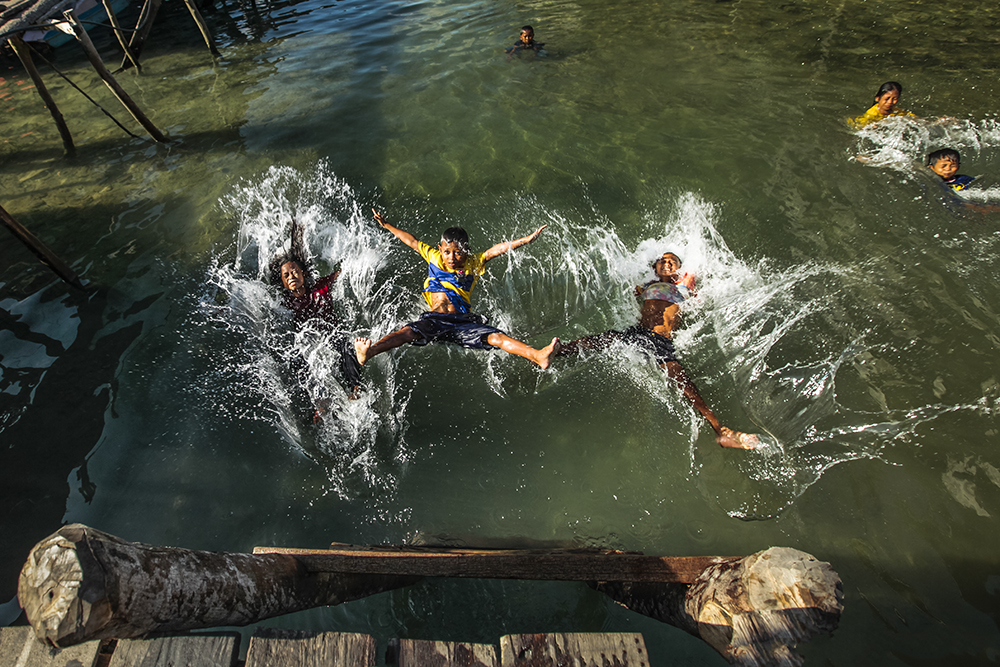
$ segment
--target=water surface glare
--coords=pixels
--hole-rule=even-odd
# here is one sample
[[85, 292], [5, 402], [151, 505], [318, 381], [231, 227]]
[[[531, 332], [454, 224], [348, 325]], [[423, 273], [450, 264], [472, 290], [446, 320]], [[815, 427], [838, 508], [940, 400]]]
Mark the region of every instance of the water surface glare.
[[[843, 579], [846, 608], [838, 633], [801, 647], [809, 665], [995, 664], [1000, 658], [1000, 456], [997, 452], [1000, 214], [1000, 126], [997, 119], [1000, 8], [925, 3], [732, 1], [318, 2], [219, 3], [205, 13], [223, 53], [213, 64], [182, 5], [165, 4], [141, 74], [123, 73], [120, 81], [172, 143], [130, 138], [45, 66], [42, 72], [76, 139], [78, 156], [63, 158], [59, 136], [16, 62], [2, 60], [1, 203], [95, 287], [87, 296], [71, 291], [8, 235], [0, 245], [0, 501], [6, 538], [0, 548], [0, 624], [17, 618], [16, 577], [30, 547], [64, 522], [83, 522], [132, 541], [244, 552], [259, 544], [321, 548], [330, 542], [397, 543], [433, 535], [465, 545], [482, 540], [550, 540], [671, 555], [745, 555], [773, 545], [799, 548], [833, 564]], [[632, 286], [649, 278], [649, 261], [670, 248], [699, 279], [675, 342], [682, 362], [724, 424], [768, 436], [760, 452], [725, 451], [649, 359], [621, 346], [539, 370], [515, 357], [443, 346], [401, 348], [365, 366], [363, 397], [353, 402], [338, 381], [336, 342], [355, 336], [383, 336], [421, 313], [422, 260], [371, 220], [371, 207], [431, 244], [446, 226], [464, 225], [478, 250], [549, 225], [535, 243], [491, 262], [473, 297], [476, 312], [535, 347], [635, 323]], [[510, 632], [643, 632], [653, 665], [721, 663], [707, 644], [621, 608], [581, 584], [439, 581], [267, 622], [270, 626], [371, 633], [381, 646], [394, 637], [492, 643]], [[336, 327], [296, 327], [265, 274], [296, 219], [318, 275], [338, 270]], [[962, 201], [948, 194], [921, 164], [928, 152], [947, 145], [962, 152], [962, 173], [980, 177]], [[844, 119], [863, 112], [886, 79], [904, 83], [903, 107], [918, 114], [853, 131]], [[70, 44], [53, 55], [56, 65], [131, 129], [141, 134]], [[502, 51], [530, 23], [546, 53], [508, 59]], [[108, 64], [120, 60], [108, 35], [95, 35]], [[329, 401], [334, 417], [312, 424], [314, 402]]]

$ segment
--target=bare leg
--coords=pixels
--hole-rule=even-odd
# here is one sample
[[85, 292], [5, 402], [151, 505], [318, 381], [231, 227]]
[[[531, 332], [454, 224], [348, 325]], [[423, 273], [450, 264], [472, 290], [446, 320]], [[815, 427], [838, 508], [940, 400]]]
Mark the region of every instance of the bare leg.
[[486, 338], [487, 343], [504, 351], [529, 360], [535, 363], [543, 369], [548, 369], [552, 358], [559, 351], [561, 343], [558, 338], [553, 338], [549, 345], [539, 350], [533, 348], [520, 341], [512, 338], [502, 333], [497, 332], [489, 334]]
[[723, 447], [745, 449], [754, 449], [760, 443], [757, 435], [738, 432], [722, 425], [700, 395], [696, 387], [687, 375], [680, 363], [674, 360], [661, 365], [672, 380], [674, 380], [692, 406], [708, 421], [717, 435], [716, 442]]
[[355, 339], [354, 343], [354, 347], [358, 363], [362, 366], [371, 358], [383, 352], [390, 350], [417, 339], [420, 336], [408, 326], [406, 326], [397, 331], [387, 335], [374, 344], [370, 339], [360, 337]]

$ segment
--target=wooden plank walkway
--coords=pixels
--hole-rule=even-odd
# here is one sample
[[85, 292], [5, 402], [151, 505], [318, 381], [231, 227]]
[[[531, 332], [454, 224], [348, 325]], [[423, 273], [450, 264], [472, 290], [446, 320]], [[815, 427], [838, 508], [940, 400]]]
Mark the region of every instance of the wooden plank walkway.
[[[183, 635], [104, 642], [93, 641], [63, 649], [54, 649], [37, 641], [30, 626], [0, 627], [0, 665], [8, 667], [371, 667], [381, 664], [374, 638], [364, 634], [328, 632], [309, 632], [263, 628], [256, 630], [249, 643], [245, 662], [238, 660], [241, 635], [235, 632]], [[646, 667], [649, 663], [643, 638], [639, 633], [558, 633], [502, 636], [498, 645], [403, 639], [391, 641], [385, 656], [386, 663], [406, 667]]]

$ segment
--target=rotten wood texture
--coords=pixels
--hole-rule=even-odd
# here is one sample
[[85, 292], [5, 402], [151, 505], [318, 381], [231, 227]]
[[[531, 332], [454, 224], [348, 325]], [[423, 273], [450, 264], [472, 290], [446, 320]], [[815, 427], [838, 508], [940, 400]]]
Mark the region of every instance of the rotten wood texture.
[[794, 650], [796, 645], [820, 633], [832, 633], [837, 627], [843, 608], [842, 582], [830, 565], [796, 549], [773, 547], [738, 561], [711, 566], [689, 587], [648, 583], [602, 582], [593, 585], [629, 609], [676, 626], [704, 640], [732, 664], [744, 666], [796, 666], [802, 664], [802, 658]]
[[75, 155], [75, 148], [72, 137], [64, 118], [47, 88], [32, 60], [30, 48], [23, 41], [19, 35], [14, 35], [9, 38], [9, 43], [31, 79], [44, 104], [50, 113], [60, 133], [67, 155]]
[[236, 664], [241, 636], [237, 633], [168, 636], [149, 639], [135, 639], [119, 641], [111, 657], [108, 667], [228, 667]]
[[607, 550], [558, 549], [554, 550], [485, 550], [477, 549], [393, 547], [389, 548], [355, 547], [324, 550], [309, 550], [274, 547], [255, 547], [254, 554], [277, 553], [293, 555], [311, 572], [338, 572], [360, 574], [401, 574], [418, 576], [572, 581], [626, 581], [672, 583], [692, 583], [709, 565], [738, 559], [710, 557], [661, 557]]
[[111, 4], [110, 0], [101, 0], [109, 20], [113, 27], [113, 31], [127, 58], [134, 66], [141, 70], [141, 67], [130, 50], [116, 15]]
[[610, 667], [648, 667], [649, 661], [642, 635], [634, 633], [555, 633], [551, 634], [532, 634], [510, 635], [502, 637], [500, 642], [502, 667]]
[[18, 581], [18, 599], [39, 639], [63, 647], [95, 639], [140, 637], [152, 632], [166, 633], [192, 629], [245, 625], [283, 614], [325, 605], [333, 605], [415, 583], [418, 578], [318, 573], [308, 571], [295, 557], [279, 554], [256, 555], [207, 552], [131, 543], [80, 524], [67, 525], [32, 548]]
[[38, 642], [30, 626], [0, 627], [0, 664], [9, 667], [94, 667], [98, 659], [99, 641], [93, 641], [67, 648], [61, 649]]
[[27, 229], [13, 218], [6, 210], [0, 207], [0, 223], [31, 250], [40, 260], [48, 266], [63, 280], [72, 286], [83, 291], [87, 289], [73, 270]]
[[402, 639], [390, 644], [395, 653], [395, 663], [400, 667], [499, 667], [496, 648], [494, 645]]
[[215, 57], [219, 57], [220, 55], [206, 22], [197, 8], [193, 0], [184, 0], [184, 1], [211, 53]]
[[74, 10], [66, 10], [63, 15], [69, 23], [85, 54], [98, 75], [107, 86], [133, 117], [147, 132], [156, 142], [166, 143], [167, 139], [146, 116], [127, 93], [114, 78], [103, 63], [91, 39], [79, 20]]
[[[128, 49], [137, 61], [152, 29], [156, 15], [162, 3], [162, 0], [145, 0], [140, 12], [136, 25], [135, 31], [130, 38], [128, 44]], [[126, 55], [116, 73], [127, 69], [133, 66]]]
[[308, 632], [274, 629], [258, 629], [251, 638], [244, 667], [370, 667], [376, 664], [376, 643], [372, 637], [360, 634], [329, 632]]

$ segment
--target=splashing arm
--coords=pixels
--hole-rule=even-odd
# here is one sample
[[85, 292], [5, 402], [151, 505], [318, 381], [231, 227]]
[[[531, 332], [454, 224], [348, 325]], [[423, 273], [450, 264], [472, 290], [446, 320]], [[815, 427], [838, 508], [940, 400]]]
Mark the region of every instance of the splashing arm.
[[414, 250], [419, 252], [419, 242], [412, 234], [387, 223], [382, 215], [373, 208], [372, 210], [375, 220], [380, 226], [389, 231], [401, 241]]
[[536, 239], [548, 225], [543, 225], [532, 233], [528, 235], [512, 241], [499, 243], [485, 251], [483, 258], [484, 262], [504, 254], [509, 251], [530, 243]]

